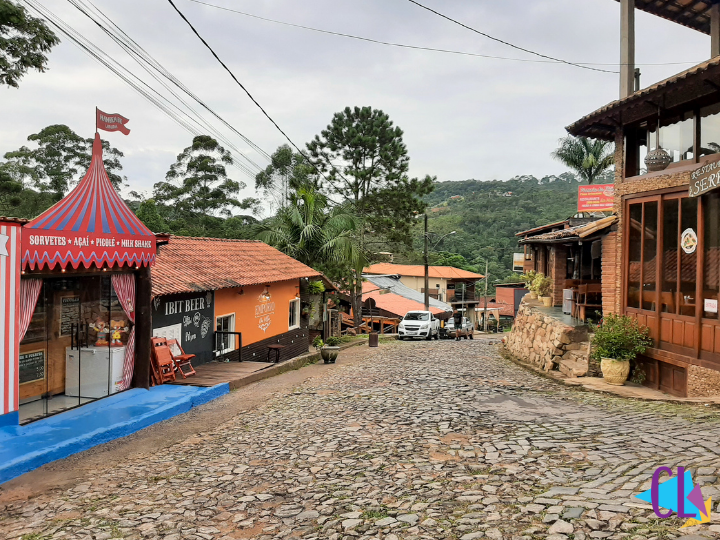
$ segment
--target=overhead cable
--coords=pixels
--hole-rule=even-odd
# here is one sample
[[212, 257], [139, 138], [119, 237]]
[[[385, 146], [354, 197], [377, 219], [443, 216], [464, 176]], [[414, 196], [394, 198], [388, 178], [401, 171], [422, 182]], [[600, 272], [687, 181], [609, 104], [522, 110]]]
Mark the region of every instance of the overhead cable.
[[[565, 62], [558, 60], [542, 60], [506, 57], [454, 50], [421, 46], [391, 42], [334, 31], [326, 30], [269, 18], [214, 4], [199, 0], [189, 0], [189, 1], [209, 7], [226, 11], [263, 21], [334, 36], [343, 37], [388, 46], [418, 50], [492, 59], [528, 63], [538, 63], [561, 64]], [[697, 64], [697, 62], [686, 62], [645, 63], [633, 65], [642, 66]], [[618, 66], [623, 64], [613, 63], [581, 62], [576, 63], [585, 66]]]

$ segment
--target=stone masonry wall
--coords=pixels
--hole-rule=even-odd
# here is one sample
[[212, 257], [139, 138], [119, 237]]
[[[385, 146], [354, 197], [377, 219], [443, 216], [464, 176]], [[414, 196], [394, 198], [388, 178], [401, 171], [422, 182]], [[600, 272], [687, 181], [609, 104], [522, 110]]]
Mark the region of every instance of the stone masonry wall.
[[707, 397], [720, 395], [720, 372], [715, 370], [705, 368], [693, 365], [689, 365], [687, 369], [687, 397]]
[[508, 352], [520, 360], [537, 365], [546, 371], [558, 369], [570, 377], [585, 376], [588, 371], [588, 332], [585, 326], [575, 327], [569, 326], [557, 319], [539, 310], [539, 303], [526, 297], [522, 302], [516, 317], [512, 331], [507, 336], [505, 346]]
[[619, 300], [617, 296], [617, 292], [621, 287], [621, 278], [617, 271], [617, 257], [618, 253], [617, 236], [617, 232], [611, 232], [604, 236], [602, 240], [601, 275], [602, 299], [602, 308], [603, 314], [619, 313]]

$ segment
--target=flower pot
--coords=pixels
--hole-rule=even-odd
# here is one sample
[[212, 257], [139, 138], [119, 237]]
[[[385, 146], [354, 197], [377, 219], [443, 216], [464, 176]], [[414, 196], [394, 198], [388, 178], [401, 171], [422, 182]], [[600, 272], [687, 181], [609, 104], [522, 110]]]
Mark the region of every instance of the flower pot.
[[609, 358], [601, 358], [601, 369], [605, 383], [613, 385], [624, 385], [628, 377], [630, 370], [630, 364], [629, 360], [617, 360]]
[[552, 305], [552, 297], [546, 296], [542, 296], [544, 297], [540, 297], [540, 299], [545, 307], [551, 307]]
[[535, 300], [539, 297], [538, 296], [536, 292], [532, 291], [531, 290], [528, 294], [530, 295], [530, 299]]
[[320, 349], [321, 356], [325, 364], [333, 364], [336, 360], [340, 351], [340, 346], [325, 346]]

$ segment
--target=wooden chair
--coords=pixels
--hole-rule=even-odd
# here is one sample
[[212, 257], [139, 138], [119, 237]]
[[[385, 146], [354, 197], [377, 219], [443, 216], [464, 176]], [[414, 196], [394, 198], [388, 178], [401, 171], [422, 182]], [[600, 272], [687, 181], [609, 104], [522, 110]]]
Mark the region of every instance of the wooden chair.
[[166, 338], [151, 338], [153, 371], [153, 375], [155, 379], [155, 383], [159, 385], [169, 381], [175, 381], [175, 366], [170, 348], [168, 347]]
[[[588, 285], [584, 285], [578, 285], [578, 291], [577, 295], [578, 301], [576, 304], [576, 313], [578, 318], [584, 322], [586, 321], [587, 317], [588, 309], [602, 310], [602, 304], [589, 302], [588, 297], [590, 293]], [[592, 293], [597, 294], [593, 289]]]
[[[191, 359], [197, 355], [191, 354], [186, 354], [179, 343], [176, 339], [167, 340], [167, 344], [170, 349], [175, 368], [182, 376], [184, 380], [189, 376], [195, 375], [196, 373], [191, 363]], [[173, 346], [176, 346], [180, 353], [181, 354], [173, 354]], [[182, 370], [184, 365], [187, 369], [186, 371]]]
[[661, 292], [661, 311], [665, 311], [662, 309], [664, 306], [667, 310], [666, 313], [676, 313], [675, 304], [675, 292], [666, 292]]

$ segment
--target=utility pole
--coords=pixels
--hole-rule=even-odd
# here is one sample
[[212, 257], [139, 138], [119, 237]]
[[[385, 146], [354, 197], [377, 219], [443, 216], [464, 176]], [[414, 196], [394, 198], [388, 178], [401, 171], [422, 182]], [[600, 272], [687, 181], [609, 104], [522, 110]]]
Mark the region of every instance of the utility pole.
[[486, 259], [485, 289], [484, 298], [484, 331], [487, 335], [487, 322], [488, 318], [487, 307], [488, 283], [489, 275], [488, 262]]
[[428, 243], [428, 216], [426, 212], [424, 215], [424, 300], [425, 310], [429, 311], [429, 267], [428, 250], [429, 252]]

